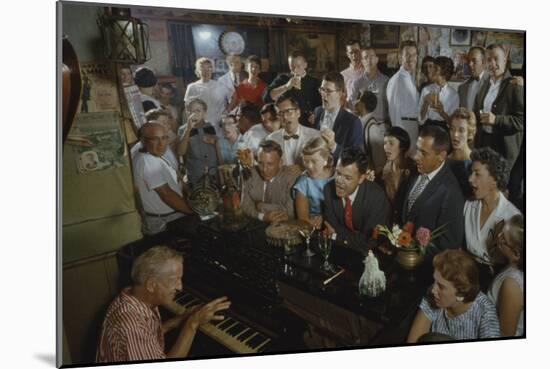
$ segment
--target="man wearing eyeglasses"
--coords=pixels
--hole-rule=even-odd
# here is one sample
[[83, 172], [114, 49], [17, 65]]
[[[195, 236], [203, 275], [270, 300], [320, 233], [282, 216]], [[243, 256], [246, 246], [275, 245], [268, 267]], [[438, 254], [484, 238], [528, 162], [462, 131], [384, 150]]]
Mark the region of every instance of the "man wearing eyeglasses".
[[352, 94], [352, 88], [355, 82], [363, 75], [364, 71], [364, 67], [361, 62], [361, 49], [359, 41], [354, 39], [355, 40], [349, 40], [346, 44], [346, 54], [350, 62], [349, 67], [342, 71], [341, 73], [344, 79], [346, 90], [346, 99], [348, 103], [352, 106], [353, 100], [351, 100]]
[[269, 140], [274, 141], [281, 146], [283, 153], [283, 164], [286, 166], [293, 166], [296, 171], [303, 168], [301, 157], [301, 153], [303, 148], [307, 143], [311, 139], [319, 136], [319, 131], [315, 129], [301, 125], [299, 122], [301, 112], [298, 101], [290, 93], [286, 93], [278, 97], [276, 104], [276, 110], [281, 124], [281, 128], [268, 135], [265, 140]]
[[140, 129], [140, 137], [142, 148], [134, 152], [132, 156], [134, 183], [137, 188], [144, 212], [143, 221], [143, 232], [147, 235], [154, 235], [167, 229], [168, 224], [188, 214], [193, 213], [186, 199], [178, 182], [177, 170], [171, 161], [164, 156], [169, 148], [169, 136], [166, 127], [156, 122], [147, 122]]
[[314, 112], [314, 127], [320, 130], [321, 135], [327, 141], [335, 160], [335, 162], [344, 148], [360, 148], [362, 145], [362, 126], [359, 118], [342, 107], [342, 99], [344, 92], [345, 85], [343, 76], [339, 73], [334, 71], [326, 74], [323, 78], [319, 91], [322, 98], [322, 106], [317, 107]]
[[311, 126], [310, 119], [313, 109], [321, 104], [321, 100], [318, 90], [320, 84], [319, 80], [307, 74], [308, 63], [303, 53], [295, 51], [288, 58], [290, 73], [278, 75], [272, 83], [268, 86], [264, 92], [263, 97], [264, 102], [268, 103], [276, 101], [282, 94], [287, 93], [291, 94], [298, 103], [301, 112], [300, 123], [307, 126]]

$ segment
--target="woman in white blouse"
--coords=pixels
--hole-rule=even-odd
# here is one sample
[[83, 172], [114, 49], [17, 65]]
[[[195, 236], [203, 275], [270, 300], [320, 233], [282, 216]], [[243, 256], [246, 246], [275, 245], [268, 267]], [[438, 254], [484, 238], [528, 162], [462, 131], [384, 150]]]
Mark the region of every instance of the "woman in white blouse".
[[494, 257], [502, 256], [507, 261], [507, 265], [495, 278], [491, 284], [488, 294], [488, 298], [496, 305], [499, 317], [501, 333], [503, 337], [524, 335], [524, 223], [522, 215], [515, 215], [504, 223], [504, 227], [498, 234]]
[[459, 96], [456, 90], [449, 86], [448, 81], [452, 77], [454, 70], [454, 63], [449, 57], [439, 56], [434, 60], [435, 69], [434, 82], [422, 89], [419, 104], [419, 120], [420, 124], [431, 124], [438, 125], [448, 131], [447, 123], [449, 122], [449, 117], [459, 106]]
[[492, 277], [491, 260], [487, 250], [487, 243], [492, 241], [495, 236], [495, 227], [498, 223], [515, 215], [521, 213], [511, 202], [507, 200], [503, 193], [506, 189], [509, 173], [506, 161], [502, 156], [493, 150], [487, 147], [473, 150], [470, 156], [472, 161], [471, 173], [469, 181], [474, 197], [472, 201], [466, 201], [464, 208], [465, 230], [466, 247], [468, 252], [474, 256], [480, 271], [480, 283], [482, 291], [486, 291], [488, 284]]

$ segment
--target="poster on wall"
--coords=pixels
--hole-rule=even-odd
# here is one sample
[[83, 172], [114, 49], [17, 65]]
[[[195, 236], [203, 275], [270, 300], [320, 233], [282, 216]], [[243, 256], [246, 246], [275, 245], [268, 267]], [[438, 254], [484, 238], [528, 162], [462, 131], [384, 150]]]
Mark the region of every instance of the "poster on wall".
[[76, 151], [76, 169], [79, 174], [84, 174], [116, 168], [124, 167], [125, 163], [124, 156], [126, 152], [124, 141], [120, 127], [120, 117], [119, 112], [114, 111], [112, 112], [106, 112], [82, 113], [77, 114], [67, 141], [72, 150]]
[[81, 113], [87, 113], [116, 110], [120, 109], [117, 88], [115, 81], [114, 72], [112, 67], [106, 63], [88, 62], [82, 62], [80, 65], [82, 80], [82, 93], [77, 111]]
[[289, 54], [295, 51], [303, 51], [308, 62], [309, 69], [311, 69], [313, 73], [322, 73], [336, 69], [334, 61], [336, 58], [336, 34], [320, 33], [294, 32], [288, 32], [287, 37], [287, 46]]
[[145, 119], [142, 100], [141, 99], [139, 88], [135, 85], [130, 85], [125, 87], [124, 88], [124, 93], [128, 109], [129, 110], [135, 127], [138, 129], [145, 123]]

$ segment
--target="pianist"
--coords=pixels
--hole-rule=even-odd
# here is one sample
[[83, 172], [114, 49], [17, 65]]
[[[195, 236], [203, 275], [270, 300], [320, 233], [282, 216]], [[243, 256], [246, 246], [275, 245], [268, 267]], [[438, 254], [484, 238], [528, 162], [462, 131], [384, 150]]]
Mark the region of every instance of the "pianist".
[[[187, 357], [189, 351], [198, 327], [211, 321], [219, 321], [225, 319], [219, 312], [228, 308], [230, 304], [226, 297], [218, 298], [206, 304], [193, 307], [183, 314], [162, 323], [157, 306], [172, 304], [177, 291], [182, 288], [183, 258], [179, 253], [164, 246], [158, 246], [148, 250], [135, 260], [131, 273], [133, 285], [122, 290], [108, 308], [102, 328], [97, 355], [97, 362], [113, 362]], [[174, 344], [169, 350], [165, 349], [164, 334], [173, 329], [179, 329], [179, 334]]]

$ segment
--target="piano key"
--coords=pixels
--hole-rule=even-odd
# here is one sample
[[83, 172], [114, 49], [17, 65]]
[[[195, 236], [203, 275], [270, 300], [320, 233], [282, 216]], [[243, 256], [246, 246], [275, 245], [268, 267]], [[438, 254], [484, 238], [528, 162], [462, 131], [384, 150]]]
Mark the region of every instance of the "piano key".
[[223, 331], [225, 331], [234, 324], [237, 322], [234, 319], [230, 318], [226, 320], [226, 322], [217, 327], [219, 329]]
[[266, 340], [255, 348], [257, 352], [262, 352], [267, 346], [271, 341], [271, 339], [267, 338], [266, 339]]
[[210, 323], [212, 324], [216, 327], [218, 327], [222, 324], [228, 321], [228, 319], [229, 319], [231, 318], [227, 317], [225, 319], [218, 322]]
[[246, 345], [254, 349], [264, 342], [266, 339], [266, 337], [261, 334], [258, 333], [258, 334], [245, 343], [247, 344]]
[[238, 322], [237, 323], [237, 324], [233, 326], [225, 332], [231, 336], [236, 337], [239, 333], [243, 332], [245, 328], [247, 327], [242, 324]]
[[243, 342], [245, 341], [255, 333], [256, 333], [255, 331], [249, 328], [246, 331], [242, 332], [243, 333], [239, 335], [235, 338], [241, 342]]

